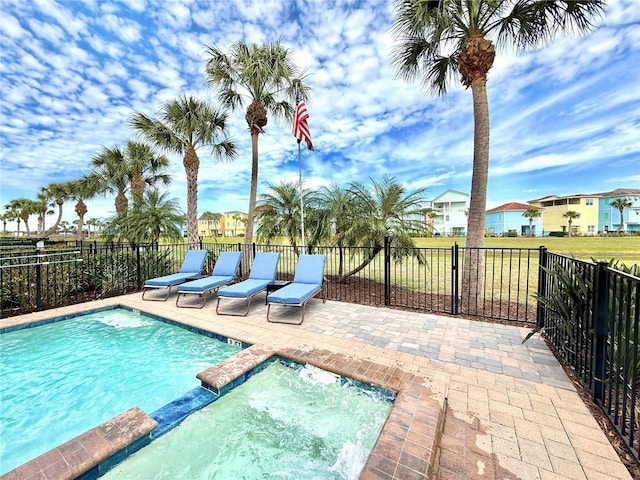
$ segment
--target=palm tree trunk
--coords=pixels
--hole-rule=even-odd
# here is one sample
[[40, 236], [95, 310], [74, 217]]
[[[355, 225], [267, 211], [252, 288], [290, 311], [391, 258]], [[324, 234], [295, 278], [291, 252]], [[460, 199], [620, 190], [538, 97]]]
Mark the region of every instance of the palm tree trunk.
[[62, 218], [62, 209], [63, 203], [59, 202], [56, 202], [58, 206], [58, 216], [53, 226], [50, 228], [45, 232], [45, 236], [48, 236], [56, 233]]
[[247, 222], [245, 232], [245, 243], [251, 244], [253, 239], [254, 219], [254, 215], [257, 196], [258, 170], [258, 131], [251, 131], [252, 145], [252, 168], [251, 175], [250, 194], [248, 214]]
[[489, 114], [486, 84], [486, 77], [480, 76], [472, 81], [471, 88], [473, 97], [474, 119], [474, 154], [471, 193], [468, 221], [467, 236], [462, 285], [463, 299], [462, 308], [468, 312], [469, 301], [483, 298], [484, 284], [484, 256], [480, 250], [484, 245], [485, 218], [486, 204], [486, 193], [488, 181], [489, 152], [490, 138]]
[[185, 169], [187, 184], [187, 228], [189, 248], [195, 248], [199, 241], [197, 226], [197, 193], [198, 187], [197, 183], [199, 166], [199, 159], [193, 146], [189, 145], [186, 150], [183, 162]]

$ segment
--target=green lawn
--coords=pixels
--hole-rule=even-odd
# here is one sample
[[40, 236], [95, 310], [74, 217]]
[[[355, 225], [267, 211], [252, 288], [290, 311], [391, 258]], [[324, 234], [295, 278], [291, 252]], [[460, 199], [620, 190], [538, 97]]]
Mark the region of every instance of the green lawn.
[[[538, 248], [543, 245], [551, 252], [586, 260], [594, 259], [608, 261], [614, 258], [628, 265], [635, 263], [640, 265], [640, 236], [628, 236], [612, 237], [546, 237], [542, 238], [514, 237], [490, 237], [485, 239], [485, 246], [493, 248]], [[426, 248], [449, 248], [457, 242], [460, 246], [464, 246], [466, 238], [439, 237], [437, 238], [415, 238], [416, 246]], [[227, 237], [223, 239], [205, 239], [205, 242], [214, 241], [221, 243], [243, 243], [243, 237], [233, 238]], [[287, 242], [283, 241], [274, 243], [283, 244]]]
[[[495, 248], [538, 248], [544, 245], [550, 252], [558, 253], [586, 260], [594, 259], [608, 261], [614, 258], [628, 265], [635, 263], [640, 265], [640, 236], [626, 236], [622, 237], [549, 237], [539, 238], [517, 237], [491, 237], [485, 239], [485, 246]], [[465, 242], [465, 238], [440, 238], [416, 238], [416, 245], [420, 247], [446, 248], [451, 246], [456, 242], [462, 247]]]

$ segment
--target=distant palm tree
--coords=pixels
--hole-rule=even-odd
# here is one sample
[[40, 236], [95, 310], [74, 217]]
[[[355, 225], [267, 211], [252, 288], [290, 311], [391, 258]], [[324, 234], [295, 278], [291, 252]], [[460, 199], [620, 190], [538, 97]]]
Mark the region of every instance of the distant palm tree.
[[[339, 277], [343, 276], [345, 251], [348, 246], [347, 236], [353, 224], [358, 213], [355, 207], [357, 202], [354, 201], [352, 192], [334, 183], [320, 189], [317, 195], [317, 207], [315, 210], [320, 218], [310, 223], [315, 227], [314, 230], [318, 232], [316, 236], [320, 240], [326, 239], [332, 244], [338, 246], [338, 268], [337, 273]], [[313, 241], [308, 243], [313, 246]]]
[[420, 213], [423, 206], [424, 196], [426, 188], [409, 191], [393, 177], [385, 175], [380, 182], [371, 179], [371, 188], [359, 182], [350, 183], [349, 192], [355, 213], [352, 218], [352, 222], [345, 234], [345, 240], [348, 245], [367, 247], [367, 252], [360, 265], [340, 277], [341, 281], [365, 268], [384, 248], [385, 237], [391, 237], [392, 251], [395, 260], [400, 261], [408, 255], [415, 255], [420, 263], [424, 262], [421, 254], [414, 249], [415, 243], [412, 234], [420, 229]]
[[[268, 183], [267, 192], [262, 194], [257, 205], [256, 219], [258, 224], [257, 234], [260, 241], [264, 241], [268, 244], [276, 237], [286, 237], [293, 248], [296, 255], [300, 253], [298, 246], [301, 236], [300, 194], [297, 182], [290, 182], [282, 181], [276, 185]], [[310, 192], [303, 189], [303, 196], [308, 199]]]
[[570, 236], [572, 235], [572, 223], [574, 219], [578, 219], [580, 217], [580, 213], [576, 211], [571, 211], [571, 210], [562, 215], [564, 216], [563, 217], [567, 218], [569, 237]]
[[164, 172], [169, 166], [169, 161], [165, 156], [156, 154], [148, 144], [130, 141], [123, 148], [117, 147], [103, 147], [99, 154], [92, 158], [93, 171], [98, 177], [102, 189], [116, 194], [115, 205], [117, 214], [124, 215], [128, 210], [128, 200], [125, 194], [129, 191], [133, 199], [134, 209], [141, 204], [145, 186], [155, 186], [158, 182], [165, 186], [170, 184], [171, 180], [169, 175]]
[[183, 96], [164, 102], [158, 118], [152, 118], [140, 112], [134, 112], [130, 120], [131, 125], [145, 138], [159, 148], [165, 151], [182, 155], [187, 181], [187, 223], [188, 241], [192, 249], [198, 244], [197, 213], [197, 203], [198, 175], [200, 160], [196, 150], [201, 147], [211, 147], [215, 159], [231, 161], [237, 155], [235, 144], [226, 134], [228, 116], [226, 112], [213, 108], [209, 103], [192, 96]]
[[88, 209], [84, 201], [85, 200], [92, 198], [99, 192], [100, 187], [95, 176], [90, 175], [86, 175], [78, 179], [68, 182], [68, 191], [70, 198], [76, 200], [75, 211], [78, 216], [77, 225], [76, 239], [80, 241], [83, 240], [84, 217], [88, 211]]
[[532, 237], [534, 236], [533, 231], [533, 225], [534, 219], [541, 217], [542, 212], [541, 211], [541, 210], [537, 208], [531, 207], [526, 210], [522, 215], [523, 217], [528, 219], [529, 221], [529, 236]]
[[474, 147], [471, 192], [466, 243], [468, 256], [464, 264], [463, 285], [473, 298], [483, 291], [483, 276], [469, 273], [482, 270], [484, 258], [481, 254], [472, 255], [472, 251], [484, 245], [486, 199], [488, 178], [490, 134], [487, 89], [487, 75], [494, 63], [495, 53], [494, 41], [499, 48], [533, 49], [552, 39], [557, 32], [576, 30], [583, 32], [591, 29], [593, 19], [604, 12], [605, 4], [604, 0], [562, 1], [520, 0], [516, 1], [480, 0], [467, 1], [453, 0], [396, 0], [396, 19], [392, 30], [397, 42], [392, 54], [398, 76], [408, 80], [418, 79], [437, 96], [445, 95], [451, 81], [458, 76], [462, 84], [472, 92], [474, 119]]
[[[17, 221], [22, 220], [25, 226], [25, 230], [27, 235], [31, 233], [28, 222], [30, 215], [38, 213], [40, 207], [38, 202], [22, 197], [10, 201], [4, 208], [15, 213], [14, 214]], [[18, 231], [19, 233], [19, 226]]]
[[36, 210], [38, 220], [37, 221], [37, 229], [36, 231], [38, 235], [44, 235], [45, 231], [45, 221], [47, 215], [51, 215], [55, 212], [51, 209], [55, 204], [51, 194], [47, 189], [47, 187], [41, 187], [40, 191], [36, 195], [36, 202], [37, 206]]
[[624, 225], [624, 209], [632, 206], [632, 202], [625, 198], [620, 197], [610, 202], [610, 206], [619, 210], [620, 214], [620, 224], [617, 230], [619, 233], [623, 229]]
[[293, 60], [293, 53], [278, 42], [260, 45], [254, 43], [249, 45], [241, 41], [231, 45], [228, 55], [215, 46], [207, 46], [209, 57], [206, 66], [206, 73], [209, 86], [215, 90], [222, 104], [234, 110], [244, 107], [245, 102], [250, 102], [246, 109], [245, 117], [252, 140], [252, 162], [249, 206], [245, 234], [245, 243], [252, 244], [255, 211], [257, 199], [258, 169], [258, 137], [268, 123], [267, 115], [289, 120], [293, 119], [296, 83], [299, 87], [304, 99], [308, 97], [309, 88], [303, 84], [304, 72], [299, 72]]
[[67, 183], [51, 183], [45, 187], [48, 193], [53, 199], [58, 208], [58, 213], [57, 218], [53, 226], [50, 227], [45, 233], [45, 235], [49, 235], [58, 232], [58, 227], [62, 219], [63, 209], [63, 205], [65, 201], [69, 199], [68, 187]]
[[16, 221], [17, 227], [17, 234], [19, 237], [20, 229], [20, 210], [17, 205], [10, 202], [2, 207], [6, 210], [3, 215], [3, 220], [5, 223], [5, 229], [6, 227], [6, 221]]
[[127, 217], [128, 226], [127, 230], [130, 236], [129, 240], [136, 242], [147, 242], [156, 243], [162, 238], [170, 240], [177, 240], [182, 237], [181, 226], [183, 217], [177, 199], [168, 199], [168, 192], [159, 192], [156, 188], [145, 190], [140, 207], [132, 211]]

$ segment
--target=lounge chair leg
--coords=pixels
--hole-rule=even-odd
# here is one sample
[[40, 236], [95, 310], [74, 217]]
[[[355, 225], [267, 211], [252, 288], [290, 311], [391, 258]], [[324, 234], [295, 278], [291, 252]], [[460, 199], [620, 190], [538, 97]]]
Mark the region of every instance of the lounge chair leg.
[[158, 289], [144, 288], [143, 286], [142, 295], [142, 299], [148, 301], [166, 301], [170, 294], [171, 288], [172, 287], [166, 288], [166, 293], [164, 297], [162, 298], [156, 298], [148, 297], [150, 298], [145, 298], [145, 293], [149, 290], [156, 290]]
[[[221, 312], [219, 311], [219, 307], [221, 298], [222, 297], [218, 296], [218, 301], [216, 307], [216, 314], [220, 315], [237, 316], [247, 316], [250, 310], [251, 303], [253, 296], [261, 292], [257, 292], [257, 293], [250, 296], [245, 299], [245, 300], [247, 304], [246, 309], [243, 313]], [[241, 298], [235, 298], [239, 300]]]

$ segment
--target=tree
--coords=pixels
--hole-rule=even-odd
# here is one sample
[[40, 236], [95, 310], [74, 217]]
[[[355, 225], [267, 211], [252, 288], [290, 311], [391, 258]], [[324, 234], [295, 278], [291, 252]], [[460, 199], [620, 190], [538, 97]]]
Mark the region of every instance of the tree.
[[526, 210], [522, 215], [523, 217], [528, 219], [529, 221], [529, 236], [532, 237], [534, 236], [532, 227], [533, 225], [534, 219], [541, 217], [541, 210], [537, 208], [533, 207], [531, 207]]
[[4, 206], [5, 212], [3, 215], [3, 220], [6, 230], [6, 221], [16, 221], [17, 227], [17, 234], [19, 237], [20, 231], [20, 210], [16, 204], [10, 202]]
[[131, 125], [142, 136], [159, 148], [165, 151], [182, 155], [187, 181], [187, 222], [188, 242], [193, 249], [198, 243], [197, 216], [197, 202], [198, 174], [200, 163], [197, 151], [200, 147], [211, 147], [214, 158], [221, 160], [232, 160], [236, 155], [235, 143], [226, 135], [227, 113], [214, 108], [208, 103], [192, 96], [183, 96], [177, 99], [170, 100], [163, 104], [158, 118], [152, 118], [140, 112], [134, 112], [130, 120]]
[[[268, 244], [275, 238], [281, 236], [286, 237], [293, 247], [295, 255], [299, 254], [298, 242], [301, 238], [301, 227], [302, 223], [300, 207], [300, 198], [298, 182], [291, 182], [281, 181], [278, 185], [268, 184], [267, 192], [261, 195], [260, 200], [257, 205], [257, 212], [256, 217], [258, 224], [257, 234], [260, 241], [264, 241]], [[308, 198], [311, 193], [307, 190], [303, 190], [303, 198]]]
[[93, 157], [91, 163], [102, 189], [106, 192], [116, 193], [115, 206], [117, 214], [124, 215], [128, 208], [128, 200], [125, 193], [130, 192], [133, 200], [134, 208], [141, 204], [145, 186], [154, 186], [158, 183], [167, 186], [171, 181], [170, 177], [165, 172], [169, 165], [168, 159], [162, 155], [156, 155], [150, 146], [144, 143], [129, 141], [123, 148], [117, 147], [103, 147], [99, 154]]
[[620, 213], [620, 224], [617, 230], [619, 233], [624, 227], [624, 209], [632, 206], [632, 202], [625, 198], [621, 197], [617, 198], [610, 202], [610, 206], [617, 209]]
[[305, 72], [299, 72], [293, 60], [293, 53], [278, 42], [262, 45], [237, 42], [232, 45], [228, 54], [213, 46], [206, 46], [209, 57], [206, 64], [206, 73], [209, 86], [217, 92], [218, 99], [226, 106], [234, 110], [244, 107], [246, 101], [250, 102], [246, 109], [245, 117], [252, 140], [252, 163], [249, 207], [245, 233], [246, 243], [252, 244], [255, 212], [257, 197], [258, 171], [258, 137], [268, 122], [267, 115], [271, 114], [277, 119], [285, 119], [289, 120], [293, 119], [296, 83], [299, 87], [303, 98], [307, 98], [309, 90], [303, 82]]
[[19, 232], [19, 221], [22, 220], [25, 226], [26, 233], [27, 235], [31, 234], [28, 222], [30, 215], [39, 213], [40, 205], [35, 201], [22, 197], [10, 201], [4, 208], [9, 211], [13, 212], [14, 217], [18, 222], [18, 234]]
[[148, 242], [157, 243], [161, 237], [176, 241], [182, 237], [181, 226], [183, 217], [177, 199], [168, 199], [168, 192], [159, 192], [156, 188], [145, 191], [140, 207], [133, 210], [127, 217], [129, 240], [135, 242]]
[[58, 227], [62, 219], [63, 209], [63, 205], [66, 200], [69, 199], [68, 187], [67, 183], [51, 183], [45, 187], [48, 193], [53, 199], [58, 208], [58, 215], [56, 220], [53, 226], [48, 229], [45, 233], [45, 235], [49, 235], [58, 232]]
[[78, 179], [70, 181], [67, 185], [69, 197], [76, 201], [75, 210], [76, 214], [78, 215], [76, 239], [80, 241], [83, 239], [83, 233], [84, 217], [87, 213], [88, 209], [84, 201], [95, 196], [100, 191], [100, 187], [95, 176], [93, 175], [86, 175]]
[[[358, 214], [355, 208], [356, 202], [353, 201], [352, 193], [335, 183], [322, 188], [317, 196], [317, 207], [315, 210], [320, 218], [310, 223], [314, 226], [318, 240], [325, 238], [338, 247], [338, 268], [337, 273], [339, 277], [342, 277], [344, 268], [344, 259], [345, 251], [347, 247], [347, 235]], [[311, 241], [309, 245], [314, 245]]]
[[575, 211], [570, 210], [563, 214], [563, 217], [567, 218], [568, 228], [568, 233], [570, 237], [572, 234], [572, 223], [574, 219], [578, 219], [580, 217], [580, 213]]
[[351, 224], [345, 234], [345, 240], [347, 244], [362, 247], [366, 247], [367, 251], [360, 265], [343, 275], [341, 281], [365, 268], [384, 248], [385, 237], [391, 237], [392, 252], [396, 261], [400, 261], [405, 257], [413, 254], [417, 256], [419, 262], [423, 262], [422, 256], [414, 249], [415, 243], [411, 235], [420, 229], [420, 213], [422, 209], [426, 189], [407, 191], [405, 187], [389, 175], [385, 175], [379, 183], [371, 178], [371, 189], [359, 182], [352, 182], [349, 188], [350, 200], [355, 211]]
[[495, 45], [499, 48], [514, 46], [520, 50], [535, 48], [552, 39], [556, 33], [574, 30], [587, 31], [593, 26], [592, 21], [604, 12], [605, 4], [603, 0], [562, 1], [530, 0], [511, 1], [489, 0], [462, 1], [458, 0], [397, 0], [395, 9], [396, 19], [392, 31], [397, 40], [392, 53], [398, 77], [409, 80], [419, 79], [436, 96], [446, 95], [452, 77], [459, 75], [462, 84], [472, 92], [474, 119], [474, 146], [471, 191], [466, 244], [468, 255], [464, 265], [463, 282], [472, 297], [476, 297], [484, 288], [482, 275], [470, 274], [482, 268], [484, 258], [479, 254], [471, 256], [471, 250], [484, 246], [484, 234], [489, 158], [490, 133], [487, 91], [487, 74], [493, 65], [495, 57]]

